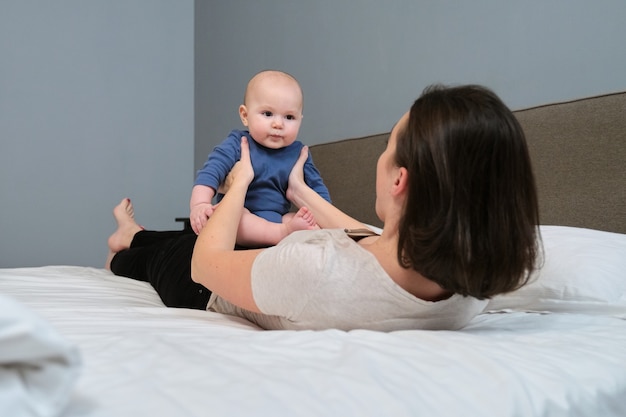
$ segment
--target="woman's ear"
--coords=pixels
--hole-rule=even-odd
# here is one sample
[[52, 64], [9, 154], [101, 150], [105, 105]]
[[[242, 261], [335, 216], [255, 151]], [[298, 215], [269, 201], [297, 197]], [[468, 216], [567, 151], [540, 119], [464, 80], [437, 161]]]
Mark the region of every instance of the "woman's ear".
[[399, 167], [396, 171], [394, 180], [392, 186], [391, 193], [393, 196], [397, 196], [401, 195], [405, 193], [408, 187], [408, 170], [404, 167]]
[[242, 105], [239, 106], [239, 114], [242, 124], [247, 127], [248, 125], [247, 117], [248, 115], [246, 106], [242, 104]]

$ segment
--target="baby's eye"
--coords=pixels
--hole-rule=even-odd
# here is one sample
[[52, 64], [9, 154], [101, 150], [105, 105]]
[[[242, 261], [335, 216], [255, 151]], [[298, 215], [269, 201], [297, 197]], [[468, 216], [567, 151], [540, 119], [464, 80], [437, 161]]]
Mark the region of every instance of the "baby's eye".
[[265, 111], [261, 113], [263, 114], [263, 115], [267, 117], [271, 117], [273, 115], [271, 111]]
[[293, 115], [287, 115], [286, 118], [288, 120], [296, 120], [296, 117]]

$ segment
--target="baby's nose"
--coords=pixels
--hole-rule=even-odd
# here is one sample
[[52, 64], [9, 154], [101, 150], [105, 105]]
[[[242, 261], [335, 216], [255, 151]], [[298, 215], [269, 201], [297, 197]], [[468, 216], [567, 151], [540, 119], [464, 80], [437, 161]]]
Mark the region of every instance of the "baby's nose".
[[283, 125], [283, 121], [282, 117], [279, 116], [275, 116], [273, 119], [273, 125], [277, 127], [282, 127]]

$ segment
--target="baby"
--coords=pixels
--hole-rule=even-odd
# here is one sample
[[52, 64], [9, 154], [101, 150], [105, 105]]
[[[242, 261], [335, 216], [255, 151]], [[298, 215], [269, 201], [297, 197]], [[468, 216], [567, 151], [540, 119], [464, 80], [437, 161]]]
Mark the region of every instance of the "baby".
[[[223, 195], [217, 191], [240, 156], [241, 136], [247, 136], [255, 177], [248, 189], [245, 202], [246, 213], [242, 216], [237, 235], [237, 244], [246, 247], [261, 247], [274, 245], [293, 231], [313, 229], [317, 227], [314, 217], [306, 208], [302, 208], [296, 213], [290, 213], [291, 204], [285, 196], [290, 172], [304, 144], [296, 140], [302, 120], [303, 98], [301, 87], [295, 78], [286, 73], [278, 71], [261, 71], [249, 81], [239, 113], [242, 124], [249, 130], [233, 130], [226, 139], [211, 152], [202, 169], [198, 171], [190, 201], [190, 225], [198, 234], [214, 211], [213, 198], [217, 195], [218, 202]], [[330, 202], [329, 193], [309, 154], [305, 167], [305, 180], [317, 193]]]

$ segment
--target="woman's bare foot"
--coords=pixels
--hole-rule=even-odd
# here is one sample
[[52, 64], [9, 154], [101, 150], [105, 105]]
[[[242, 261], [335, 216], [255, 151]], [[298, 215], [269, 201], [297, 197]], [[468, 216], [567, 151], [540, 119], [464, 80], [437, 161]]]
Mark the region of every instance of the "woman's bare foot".
[[298, 230], [310, 230], [317, 229], [318, 227], [312, 212], [310, 212], [306, 207], [302, 207], [289, 219], [284, 219], [287, 220], [283, 223], [286, 228], [287, 234], [291, 233]]
[[139, 231], [144, 230], [141, 226], [137, 224], [134, 218], [134, 208], [129, 198], [124, 198], [113, 210], [113, 215], [117, 223], [117, 229], [108, 239], [109, 254], [108, 254], [105, 266], [106, 269], [110, 269], [110, 264], [111, 260], [116, 253], [129, 248], [135, 234]]

